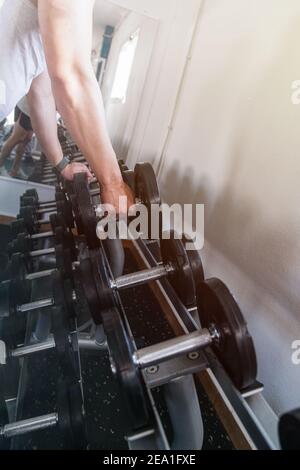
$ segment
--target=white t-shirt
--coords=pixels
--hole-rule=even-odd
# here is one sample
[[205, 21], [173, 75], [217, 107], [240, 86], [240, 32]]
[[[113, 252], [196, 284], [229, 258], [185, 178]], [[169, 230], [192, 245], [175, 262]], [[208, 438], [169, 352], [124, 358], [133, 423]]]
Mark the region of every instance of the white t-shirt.
[[25, 95], [17, 104], [18, 108], [25, 114], [29, 117], [30, 117], [30, 109], [28, 101], [26, 96]]
[[0, 0], [0, 121], [9, 115], [13, 110], [18, 101], [28, 93], [33, 79], [39, 75], [46, 69], [46, 65], [43, 47], [38, 24], [38, 12], [36, 7], [28, 0]]

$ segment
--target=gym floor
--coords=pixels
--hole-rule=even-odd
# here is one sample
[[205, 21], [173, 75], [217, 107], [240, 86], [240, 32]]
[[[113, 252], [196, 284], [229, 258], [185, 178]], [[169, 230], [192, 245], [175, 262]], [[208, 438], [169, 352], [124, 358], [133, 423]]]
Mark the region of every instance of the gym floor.
[[[126, 417], [123, 413], [122, 399], [119, 392], [118, 387], [112, 376], [107, 355], [103, 353], [85, 352], [81, 353], [87, 421], [88, 434], [91, 450], [120, 450], [128, 449], [124, 437], [126, 433]], [[26, 359], [27, 377], [27, 384], [22, 414], [19, 418], [24, 419], [53, 412], [56, 407], [56, 385], [61, 373], [56, 357], [55, 352], [49, 352]], [[161, 313], [161, 309], [147, 286], [141, 286], [122, 293], [122, 298], [128, 318], [138, 343], [138, 348], [170, 338], [172, 334]], [[204, 425], [204, 450], [233, 450], [233, 445], [216, 414], [213, 407], [201, 386], [197, 384]], [[62, 441], [59, 431], [55, 429], [42, 431], [31, 435], [14, 439], [13, 445], [15, 449], [31, 450], [44, 449], [62, 449]], [[160, 398], [159, 389], [155, 393], [159, 403], [158, 407], [168, 435], [172, 437], [164, 411], [164, 403]], [[8, 228], [0, 224], [0, 246], [5, 248], [9, 233]], [[126, 252], [126, 271], [131, 271], [136, 268], [129, 252]]]

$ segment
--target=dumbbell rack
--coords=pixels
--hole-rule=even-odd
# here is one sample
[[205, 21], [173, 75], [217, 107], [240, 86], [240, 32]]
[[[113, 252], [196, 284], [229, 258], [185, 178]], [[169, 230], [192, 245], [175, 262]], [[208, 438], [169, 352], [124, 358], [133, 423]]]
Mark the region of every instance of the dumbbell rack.
[[[167, 386], [178, 385], [173, 379], [183, 378], [182, 391], [182, 409], [189, 402], [189, 414], [180, 411], [180, 400], [176, 404], [176, 413], [171, 416], [174, 432], [178, 427], [190, 430], [199, 429], [199, 423], [201, 416], [193, 383], [190, 379], [195, 374], [210, 368], [213, 372], [223, 392], [257, 448], [272, 448], [272, 444], [266, 435], [265, 429], [257, 424], [257, 417], [249, 405], [249, 397], [253, 400], [259, 400], [262, 387], [260, 383], [254, 382], [241, 392], [232, 383], [220, 362], [210, 350], [205, 348], [218, 339], [218, 334], [208, 330], [201, 333], [197, 319], [197, 309], [194, 307], [189, 311], [172, 286], [169, 279], [165, 277], [161, 266], [152, 254], [154, 250], [159, 252], [159, 245], [155, 242], [146, 242], [142, 240], [129, 242], [130, 248], [141, 266], [147, 269], [154, 269], [156, 274], [150, 279], [155, 283], [156, 291], [164, 310], [167, 304], [168, 319], [176, 336], [181, 337], [170, 342], [164, 342], [149, 349], [137, 350], [131, 328], [121, 303], [117, 301], [118, 315], [121, 315], [124, 330], [125, 340], [130, 342], [133, 362], [141, 369], [136, 386], [142, 385], [144, 398], [151, 416], [152, 425], [142, 432], [133, 431], [127, 438], [129, 449], [152, 448], [169, 449], [170, 445], [166, 436], [159, 416], [155, 407], [155, 402], [152, 392], [153, 388]], [[87, 199], [80, 202], [78, 194], [84, 193], [84, 179], [78, 187], [77, 200], [71, 194], [76, 223], [77, 228], [82, 231], [81, 235], [86, 237], [89, 248], [94, 250], [98, 242], [105, 265], [112, 280], [113, 276], [110, 267], [112, 260], [108, 261], [106, 252], [93, 234], [90, 227], [96, 227], [96, 217], [91, 207], [86, 206]], [[125, 181], [135, 190], [136, 194], [141, 201], [147, 204], [158, 203], [159, 197], [154, 185], [147, 186], [147, 181], [151, 181], [151, 172], [148, 167], [138, 166], [135, 173], [130, 171], [123, 162], [119, 164]], [[109, 332], [109, 323], [113, 317], [113, 312], [108, 309], [103, 318], [105, 331]], [[111, 359], [118, 357], [118, 344], [112, 345], [111, 338], [107, 338], [110, 347]], [[53, 347], [53, 338], [47, 338], [48, 345], [44, 345], [45, 349]], [[119, 365], [112, 360], [112, 367], [115, 372]], [[176, 348], [182, 348], [182, 353], [174, 352]], [[197, 445], [197, 436], [190, 435], [189, 440], [195, 436]], [[87, 210], [89, 217], [85, 218]], [[77, 203], [80, 208], [77, 212]]]

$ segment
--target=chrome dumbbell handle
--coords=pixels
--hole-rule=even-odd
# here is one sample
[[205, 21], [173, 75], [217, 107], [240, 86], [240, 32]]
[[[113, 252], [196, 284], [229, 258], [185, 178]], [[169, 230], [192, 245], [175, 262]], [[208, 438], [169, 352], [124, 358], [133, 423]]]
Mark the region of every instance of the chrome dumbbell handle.
[[0, 438], [10, 438], [18, 436], [27, 434], [33, 432], [38, 431], [56, 426], [58, 422], [58, 413], [53, 413], [41, 416], [11, 423], [5, 425], [0, 427]]
[[119, 290], [125, 289], [136, 286], [145, 284], [146, 283], [155, 281], [163, 278], [174, 272], [175, 272], [175, 268], [170, 264], [164, 265], [130, 274], [119, 277], [111, 281], [110, 285], [112, 289]]
[[19, 313], [25, 313], [53, 306], [54, 304], [54, 300], [53, 298], [50, 298], [41, 300], [17, 306], [16, 311]]
[[208, 346], [219, 339], [219, 333], [213, 326], [209, 329], [203, 329], [190, 334], [172, 339], [146, 348], [136, 351], [133, 356], [134, 361], [139, 368], [144, 369], [175, 358], [195, 352]]

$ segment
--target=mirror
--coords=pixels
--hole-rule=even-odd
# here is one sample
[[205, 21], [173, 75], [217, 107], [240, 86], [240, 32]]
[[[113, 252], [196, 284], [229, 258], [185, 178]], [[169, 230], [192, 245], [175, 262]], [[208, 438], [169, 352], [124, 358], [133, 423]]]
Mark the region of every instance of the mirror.
[[[139, 12], [130, 10], [124, 7], [128, 2], [129, 6], [132, 2], [101, 0], [96, 0], [94, 10], [91, 61], [96, 78], [102, 93], [110, 136], [115, 150], [119, 158], [125, 155], [135, 127], [139, 105], [147, 73], [157, 31], [157, 21]], [[0, 193], [1, 199], [0, 214], [14, 216], [18, 213], [19, 197], [24, 191], [24, 185], [37, 188], [41, 197], [50, 198], [57, 180], [52, 168], [43, 154], [39, 143], [34, 133], [30, 117], [30, 112], [26, 97], [24, 97], [17, 105], [14, 111], [0, 123]], [[65, 155], [71, 157], [79, 153], [79, 149], [75, 146], [69, 149], [66, 145], [63, 149]], [[62, 124], [60, 116], [57, 116], [58, 125]], [[120, 2], [122, 6], [116, 5]]]

